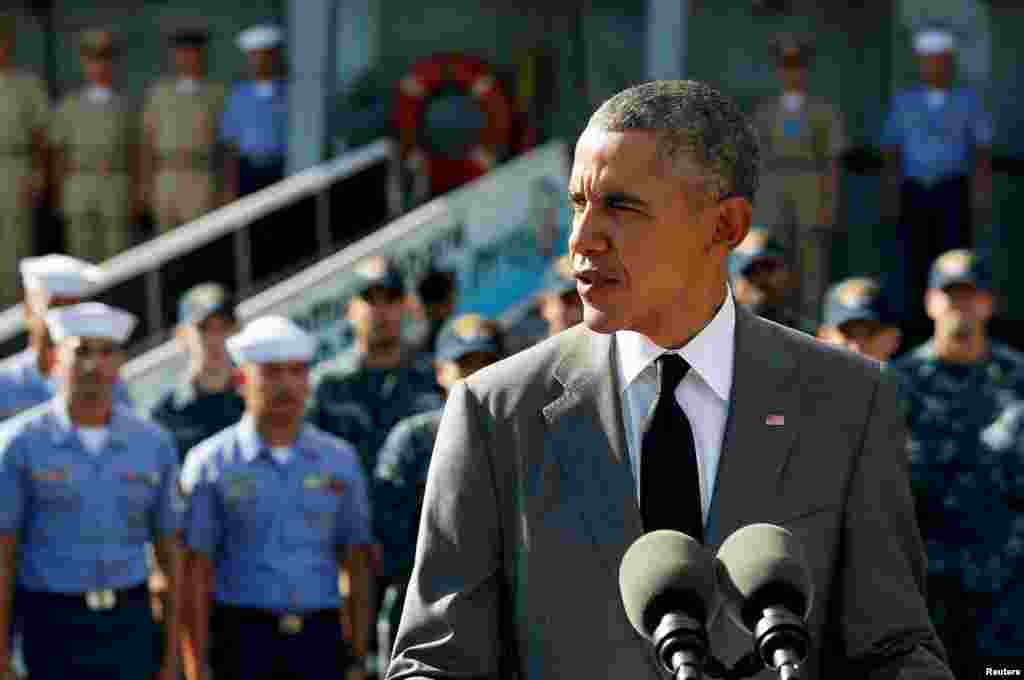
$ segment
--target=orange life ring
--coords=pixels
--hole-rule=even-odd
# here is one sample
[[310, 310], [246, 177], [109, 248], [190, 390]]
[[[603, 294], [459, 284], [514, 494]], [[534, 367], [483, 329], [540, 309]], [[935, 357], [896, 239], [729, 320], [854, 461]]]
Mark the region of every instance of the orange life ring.
[[[495, 166], [512, 141], [512, 111], [510, 103], [499, 81], [484, 61], [471, 56], [443, 53], [418, 61], [412, 69], [399, 83], [396, 111], [398, 131], [405, 161], [410, 168], [429, 177], [432, 195], [440, 194], [486, 173]], [[451, 158], [426, 147], [422, 140], [424, 116], [431, 99], [448, 84], [454, 84], [467, 95], [475, 99], [485, 116], [485, 125], [463, 158]]]

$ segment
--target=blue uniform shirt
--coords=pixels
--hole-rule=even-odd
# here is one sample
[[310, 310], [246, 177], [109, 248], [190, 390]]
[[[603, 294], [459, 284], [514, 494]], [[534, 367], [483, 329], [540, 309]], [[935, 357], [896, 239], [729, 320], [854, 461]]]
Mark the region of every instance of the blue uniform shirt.
[[122, 407], [115, 407], [106, 446], [95, 454], [85, 448], [67, 414], [64, 400], [57, 398], [42, 407], [4, 423], [0, 446], [0, 531], [19, 533], [18, 585], [34, 591], [80, 593], [98, 589], [121, 589], [145, 583], [148, 575], [146, 544], [154, 539], [180, 530], [184, 506], [178, 492], [177, 455], [169, 433]]
[[927, 88], [919, 87], [897, 93], [883, 131], [882, 142], [883, 147], [897, 147], [901, 150], [904, 175], [930, 185], [949, 177], [972, 174], [975, 148], [991, 146], [994, 134], [992, 121], [984, 108], [981, 98], [975, 91], [965, 88], [954, 88], [948, 91], [945, 102], [934, 111], [928, 106]]
[[281, 157], [286, 153], [288, 132], [288, 113], [287, 88], [284, 80], [276, 80], [271, 96], [262, 96], [256, 83], [249, 81], [237, 85], [231, 94], [224, 113], [221, 125], [221, 140], [237, 147], [243, 157]]
[[240, 422], [200, 444], [188, 454], [182, 474], [182, 487], [188, 499], [184, 533], [190, 548], [213, 558], [216, 573], [215, 600], [224, 604], [264, 609], [282, 613], [337, 608], [341, 602], [338, 584], [338, 547], [370, 544], [370, 510], [365, 479], [357, 453], [350, 445], [307, 424], [292, 449], [291, 459], [282, 464], [275, 460], [255, 429], [254, 420], [247, 414]]
[[[58, 381], [51, 377], [46, 377], [41, 374], [38, 367], [37, 353], [30, 347], [11, 358], [0, 371], [0, 418], [5, 418], [51, 400], [56, 396]], [[133, 402], [125, 382], [119, 380], [114, 386], [114, 399], [116, 403], [128, 408], [133, 408]]]

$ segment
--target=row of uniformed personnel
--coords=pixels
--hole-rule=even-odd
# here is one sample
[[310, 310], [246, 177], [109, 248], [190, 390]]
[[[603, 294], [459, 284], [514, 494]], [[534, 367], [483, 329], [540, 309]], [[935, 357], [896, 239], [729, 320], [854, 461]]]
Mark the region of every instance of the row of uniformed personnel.
[[[17, 263], [35, 250], [33, 214], [49, 182], [54, 207], [66, 221], [66, 252], [89, 261], [103, 261], [133, 245], [133, 223], [146, 210], [150, 210], [161, 233], [200, 216], [219, 205], [283, 178], [287, 119], [281, 55], [282, 32], [274, 26], [256, 26], [242, 33], [238, 42], [249, 58], [252, 81], [240, 84], [229, 98], [225, 85], [207, 79], [204, 53], [209, 33], [200, 28], [179, 28], [169, 35], [175, 73], [156, 82], [148, 90], [140, 119], [116, 88], [115, 67], [120, 52], [117, 37], [109, 30], [89, 29], [80, 35], [80, 58], [86, 85], [66, 95], [51, 113], [46, 87], [38, 77], [14, 67], [17, 26], [13, 16], [0, 17], [0, 182], [13, 189], [0, 200], [0, 228], [5, 236], [5, 248], [0, 251], [0, 305], [12, 304], [17, 298]], [[218, 182], [218, 162], [223, 156], [224, 182]]]
[[[12, 393], [25, 392], [21, 374], [32, 373], [47, 389], [23, 396], [8, 412], [46, 402], [6, 423], [0, 457], [0, 475], [22, 494], [10, 494], [8, 565], [40, 553], [42, 561], [72, 553], [85, 561], [53, 566], [76, 571], [71, 581], [17, 576], [18, 614], [26, 661], [33, 678], [76, 673], [133, 677], [165, 660], [163, 673], [172, 674], [178, 655], [162, 655], [162, 649], [182, 650], [188, 678], [201, 678], [208, 659], [218, 678], [292, 672], [303, 678], [362, 669], [371, 648], [370, 622], [379, 604], [371, 601], [370, 570], [382, 594], [389, 585], [402, 591], [407, 580], [423, 481], [432, 443], [430, 431], [443, 403], [438, 391], [505, 353], [496, 325], [469, 314], [444, 324], [454, 307], [452, 281], [433, 281], [420, 292], [431, 325], [437, 384], [428, 378], [415, 350], [401, 341], [401, 312], [406, 300], [405, 283], [393, 265], [378, 259], [365, 260], [356, 270], [361, 282], [348, 310], [357, 335], [354, 350], [318, 371], [314, 391], [307, 376], [315, 345], [311, 338], [284, 319], [259, 319], [237, 335], [231, 299], [222, 287], [210, 283], [191, 290], [179, 304], [180, 336], [191, 358], [187, 377], [150, 414], [160, 426], [144, 424], [115, 399], [121, 342], [131, 333], [132, 317], [116, 310], [82, 303], [97, 281], [95, 268], [62, 255], [23, 262], [28, 302], [58, 345], [55, 352], [40, 344], [33, 354], [47, 364], [23, 360], [20, 372], [3, 374]], [[163, 592], [163, 644], [146, 607], [146, 570], [135, 547], [159, 539], [166, 527], [152, 523], [158, 505], [132, 506], [118, 498], [125, 480], [163, 489], [176, 461], [159, 452], [164, 469], [135, 469], [133, 456], [117, 455], [142, 446], [165, 453], [169, 440], [181, 455], [191, 449], [180, 484], [190, 502], [180, 515], [188, 557], [178, 569], [164, 541], [158, 560], [163, 575], [149, 587]], [[344, 613], [352, 651], [342, 642], [335, 563], [344, 558], [352, 606]], [[83, 421], [70, 405], [109, 386], [109, 408]], [[66, 655], [46, 655], [42, 645], [58, 636], [70, 640]], [[128, 546], [119, 566], [108, 564], [107, 540]], [[569, 289], [562, 274], [548, 290], [551, 305]], [[373, 476], [372, 501], [383, 509], [371, 526], [366, 478]], [[111, 647], [110, 626], [137, 631]], [[145, 502], [183, 503], [172, 495], [146, 495]], [[235, 390], [231, 359], [241, 367], [241, 398]], [[49, 505], [37, 501], [51, 491], [68, 502]], [[313, 390], [309, 426], [302, 425], [307, 398]], [[60, 621], [42, 613], [62, 605]], [[397, 618], [401, 602], [384, 614]], [[351, 543], [361, 548], [339, 552], [337, 548]], [[57, 436], [39, 435], [40, 430], [60, 430]]]
[[[22, 633], [25, 663], [32, 678], [177, 678], [180, 631], [188, 629], [192, 660], [208, 658], [217, 678], [338, 677], [349, 667], [340, 613], [339, 567], [344, 566], [349, 582], [351, 644], [364, 657], [370, 628], [369, 577], [370, 512], [365, 477], [354, 447], [303, 422], [315, 339], [280, 316], [256, 319], [226, 344], [240, 370], [245, 411], [241, 421], [192, 450], [179, 477], [177, 448], [167, 431], [114, 401], [120, 345], [129, 337], [136, 320], [131, 314], [95, 302], [50, 309], [45, 320], [57, 346], [55, 369], [60, 388], [54, 400], [5, 422], [0, 453], [0, 629], [6, 629], [14, 616]], [[147, 544], [153, 544], [166, 584], [162, 644], [152, 614], [147, 586]], [[181, 537], [188, 552], [189, 578], [182, 582]], [[9, 669], [7, 637], [0, 636], [0, 664]], [[211, 633], [217, 645], [207, 649]]]

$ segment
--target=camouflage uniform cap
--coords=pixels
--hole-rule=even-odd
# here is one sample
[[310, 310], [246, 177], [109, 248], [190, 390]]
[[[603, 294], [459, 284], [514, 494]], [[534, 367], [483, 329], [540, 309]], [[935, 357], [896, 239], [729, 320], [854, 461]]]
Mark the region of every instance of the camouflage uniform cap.
[[966, 249], [955, 249], [947, 252], [939, 256], [932, 265], [929, 276], [928, 284], [930, 288], [941, 289], [960, 283], [971, 284], [982, 290], [993, 292], [993, 282], [987, 259], [974, 251]]
[[745, 275], [754, 265], [769, 262], [785, 265], [785, 250], [779, 241], [772, 236], [765, 228], [753, 228], [747, 236], [734, 250], [730, 255], [729, 262], [729, 271], [732, 276]]
[[457, 361], [470, 353], [487, 353], [501, 356], [504, 351], [503, 333], [499, 324], [478, 314], [464, 314], [455, 318], [444, 327], [438, 337], [435, 359], [442, 361]]
[[360, 261], [354, 268], [357, 280], [354, 291], [354, 295], [361, 297], [373, 288], [381, 288], [404, 293], [406, 289], [405, 279], [401, 272], [393, 261], [381, 256], [372, 256]]
[[836, 327], [851, 321], [874, 321], [884, 325], [896, 325], [896, 320], [887, 302], [882, 287], [877, 280], [867, 277], [855, 277], [846, 279], [835, 284], [827, 291], [823, 320], [824, 325]]

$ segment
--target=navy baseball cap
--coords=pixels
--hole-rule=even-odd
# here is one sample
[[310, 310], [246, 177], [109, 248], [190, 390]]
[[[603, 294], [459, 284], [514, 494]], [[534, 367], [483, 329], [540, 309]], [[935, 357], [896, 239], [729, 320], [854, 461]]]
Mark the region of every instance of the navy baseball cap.
[[353, 294], [362, 297], [371, 289], [378, 288], [404, 293], [406, 289], [405, 281], [401, 272], [391, 260], [381, 257], [371, 257], [358, 264], [355, 268], [357, 283]]
[[962, 249], [949, 251], [939, 256], [932, 265], [929, 276], [928, 284], [930, 288], [942, 289], [952, 285], [964, 283], [973, 285], [980, 289], [992, 292], [993, 288], [992, 275], [986, 259], [972, 250]]
[[477, 314], [465, 314], [457, 317], [446, 324], [439, 334], [436, 343], [435, 359], [442, 361], [457, 361], [470, 353], [490, 353], [501, 357], [504, 352], [502, 332], [498, 324]]
[[572, 265], [571, 256], [566, 255], [557, 258], [545, 274], [541, 294], [544, 295], [560, 295], [571, 291], [575, 291], [577, 287]]
[[745, 239], [731, 252], [729, 260], [729, 271], [731, 276], [746, 275], [754, 265], [769, 262], [785, 265], [785, 251], [781, 244], [763, 228], [753, 228]]
[[824, 325], [836, 327], [851, 321], [874, 321], [884, 325], [897, 325], [897, 321], [887, 301], [881, 286], [875, 279], [864, 277], [856, 277], [843, 280], [833, 285], [826, 294], [823, 317]]
[[231, 319], [235, 318], [232, 299], [226, 288], [219, 284], [210, 282], [197, 285], [184, 293], [179, 300], [178, 309], [178, 315], [179, 323], [183, 325], [197, 324], [214, 315], [221, 315]]

